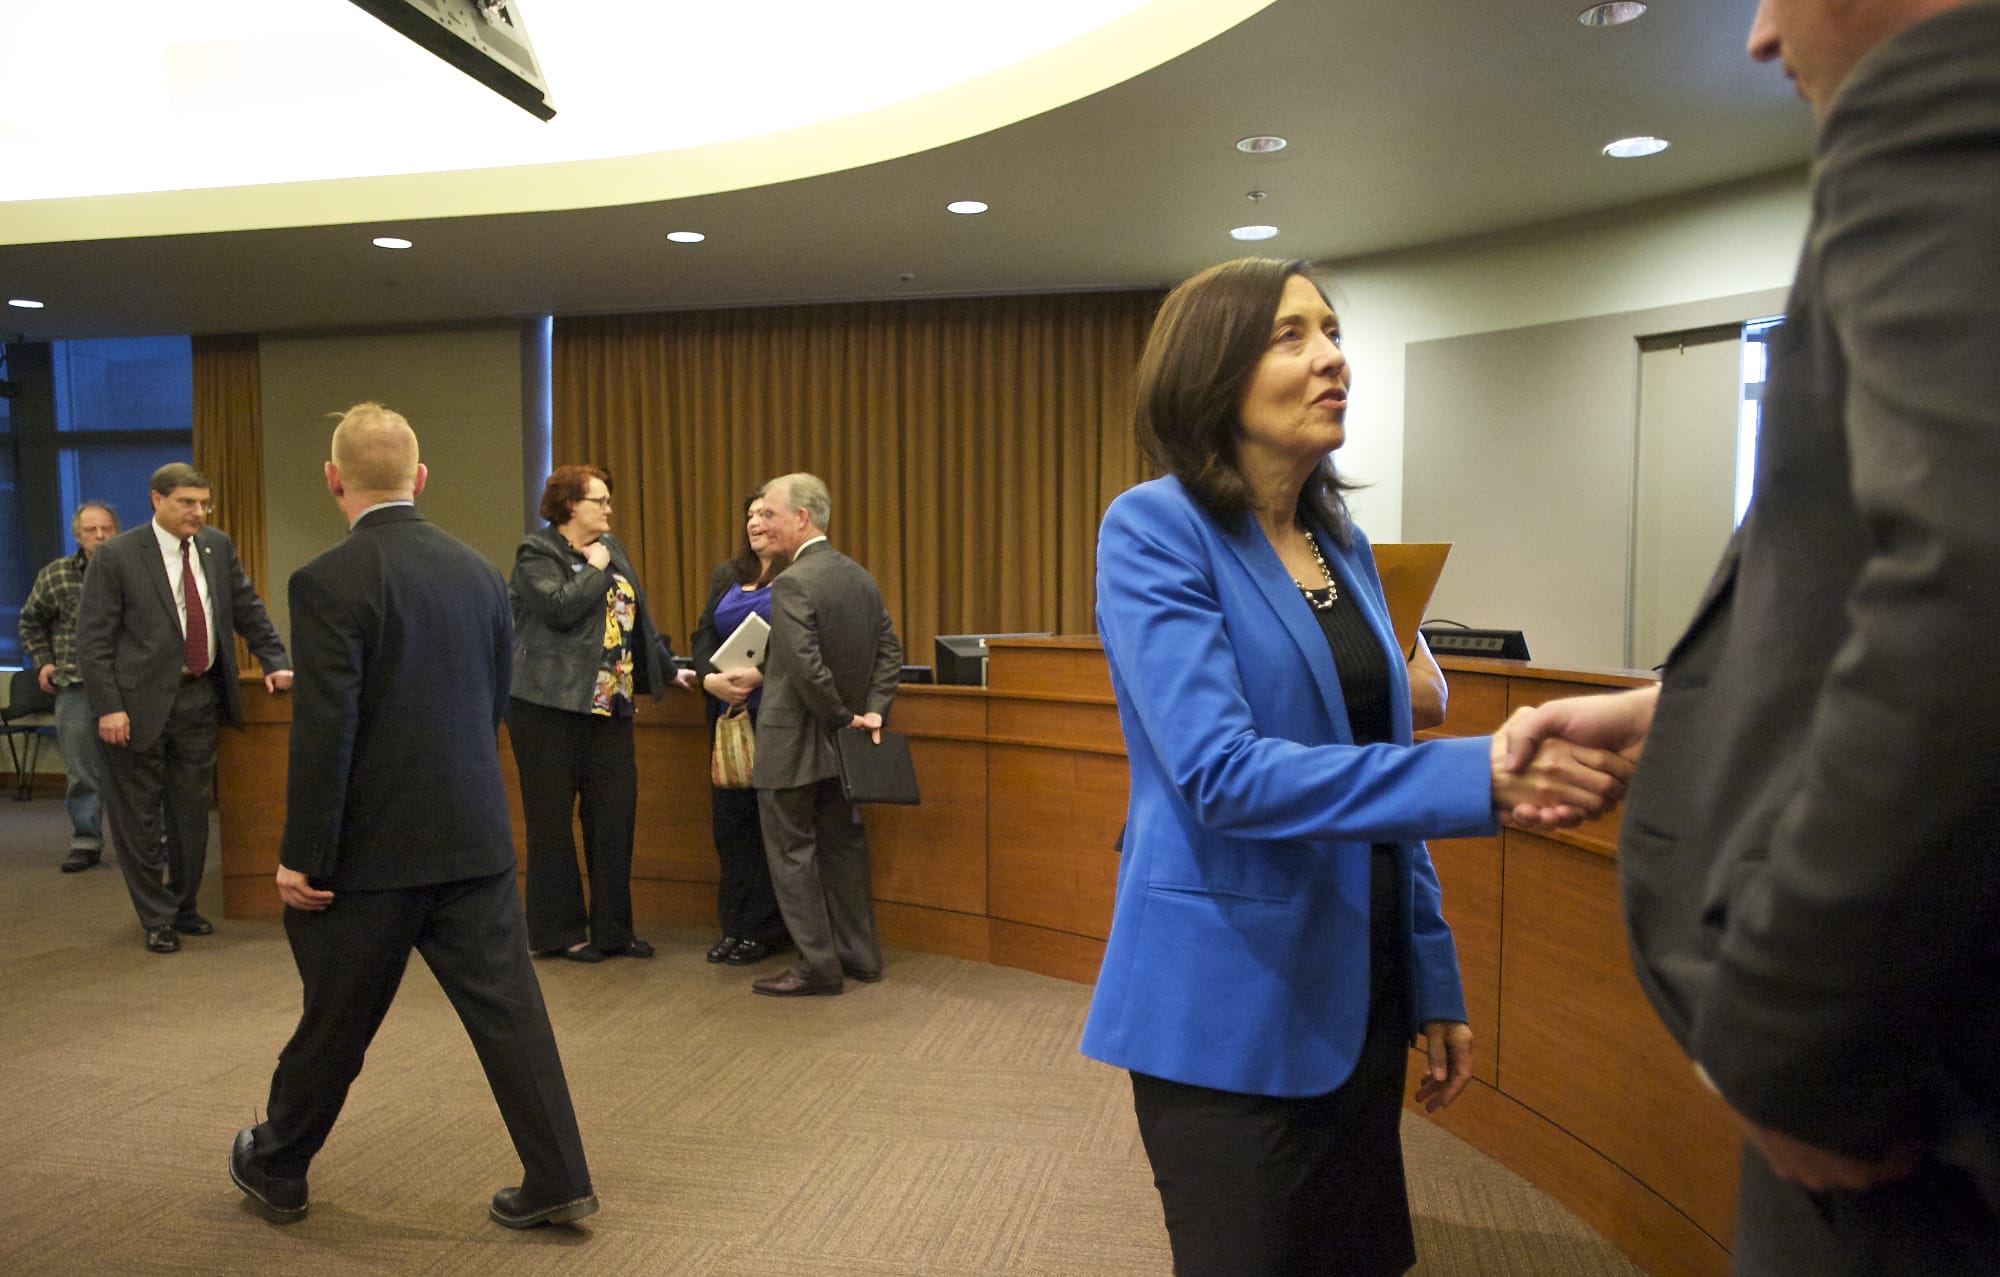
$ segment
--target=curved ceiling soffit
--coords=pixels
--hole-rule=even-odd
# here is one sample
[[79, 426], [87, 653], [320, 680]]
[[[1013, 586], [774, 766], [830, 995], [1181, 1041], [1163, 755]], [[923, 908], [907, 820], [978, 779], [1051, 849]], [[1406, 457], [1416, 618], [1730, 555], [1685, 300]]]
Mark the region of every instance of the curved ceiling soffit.
[[1069, 104], [1157, 67], [1204, 43], [1272, 4], [1275, 0], [1153, 0], [1143, 7], [1069, 43], [964, 83], [876, 110], [755, 137], [644, 155], [489, 169], [0, 203], [0, 243], [26, 244], [583, 209], [674, 200], [762, 186], [866, 166], [964, 140]]

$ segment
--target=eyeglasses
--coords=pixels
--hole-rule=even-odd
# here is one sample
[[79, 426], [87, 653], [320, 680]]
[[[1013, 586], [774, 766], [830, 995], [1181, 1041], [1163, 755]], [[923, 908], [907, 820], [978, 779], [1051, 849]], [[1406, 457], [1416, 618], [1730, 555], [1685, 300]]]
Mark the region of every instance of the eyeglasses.
[[601, 510], [607, 514], [611, 512], [612, 508], [611, 498], [607, 495], [603, 497], [584, 496], [578, 499], [582, 501], [588, 501], [599, 505]]

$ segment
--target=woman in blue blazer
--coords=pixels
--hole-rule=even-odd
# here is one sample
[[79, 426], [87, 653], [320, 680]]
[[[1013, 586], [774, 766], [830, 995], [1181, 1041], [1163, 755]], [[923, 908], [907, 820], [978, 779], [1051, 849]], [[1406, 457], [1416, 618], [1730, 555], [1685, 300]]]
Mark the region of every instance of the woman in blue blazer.
[[1139, 1126], [1160, 1188], [1178, 1274], [1402, 1273], [1415, 1262], [1397, 1131], [1406, 1049], [1420, 1031], [1430, 1058], [1416, 1097], [1433, 1110], [1452, 1101], [1470, 1078], [1471, 1045], [1453, 943], [1423, 838], [1491, 833], [1498, 809], [1525, 803], [1580, 819], [1616, 799], [1629, 766], [1596, 750], [1548, 751], [1520, 776], [1497, 769], [1487, 737], [1412, 743], [1410, 690], [1366, 537], [1350, 522], [1330, 454], [1343, 443], [1349, 373], [1334, 312], [1301, 263], [1249, 258], [1212, 268], [1180, 285], [1163, 304], [1137, 375], [1136, 432], [1164, 476], [1120, 495], [1099, 530], [1097, 616], [1130, 761], [1130, 800], [1113, 924], [1081, 1046], [1087, 1055], [1131, 1071]]

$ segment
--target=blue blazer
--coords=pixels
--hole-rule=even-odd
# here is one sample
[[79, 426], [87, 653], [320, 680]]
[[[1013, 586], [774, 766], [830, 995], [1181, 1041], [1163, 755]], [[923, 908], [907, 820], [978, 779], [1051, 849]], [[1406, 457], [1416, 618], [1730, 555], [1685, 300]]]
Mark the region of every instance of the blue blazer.
[[1172, 477], [1128, 489], [1106, 511], [1098, 542], [1097, 615], [1130, 762], [1130, 797], [1112, 928], [1082, 1040], [1083, 1053], [1110, 1064], [1190, 1084], [1270, 1096], [1322, 1095], [1346, 1081], [1360, 1053], [1369, 1002], [1370, 844], [1394, 843], [1403, 875], [1404, 930], [1410, 936], [1411, 1022], [1465, 1019], [1455, 948], [1440, 911], [1439, 885], [1422, 839], [1491, 833], [1489, 741], [1483, 737], [1412, 744], [1409, 690], [1368, 543], [1358, 531], [1345, 551], [1315, 532], [1343, 595], [1356, 601], [1390, 659], [1393, 743], [1354, 746], [1330, 648], [1309, 606], [1254, 521], [1230, 532], [1208, 515]]

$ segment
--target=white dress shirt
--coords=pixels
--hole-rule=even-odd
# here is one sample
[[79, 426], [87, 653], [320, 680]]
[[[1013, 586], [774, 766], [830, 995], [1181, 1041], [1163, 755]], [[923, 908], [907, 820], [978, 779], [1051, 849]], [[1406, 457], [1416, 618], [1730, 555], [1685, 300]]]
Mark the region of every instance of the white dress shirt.
[[[174, 603], [174, 610], [185, 640], [186, 634], [186, 610], [183, 592], [182, 545], [180, 539], [161, 528], [156, 520], [148, 520], [159, 544]], [[204, 552], [196, 537], [189, 546], [198, 593], [208, 630], [208, 650], [212, 666], [217, 650], [217, 620], [204, 562]]]

